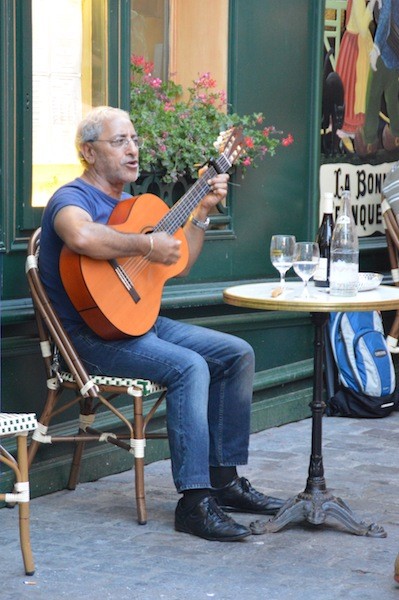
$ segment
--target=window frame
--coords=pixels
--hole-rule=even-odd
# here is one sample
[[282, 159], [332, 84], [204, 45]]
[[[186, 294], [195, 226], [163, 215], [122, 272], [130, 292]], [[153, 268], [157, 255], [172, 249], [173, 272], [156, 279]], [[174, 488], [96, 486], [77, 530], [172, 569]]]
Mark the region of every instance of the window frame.
[[[9, 252], [25, 249], [27, 240], [33, 230], [40, 225], [43, 208], [31, 207], [32, 179], [32, 20], [31, 2], [16, 2], [12, 0], [3, 0], [0, 4], [0, 172], [0, 252]], [[130, 30], [129, 26], [130, 0], [107, 0], [107, 79], [106, 86], [108, 103], [128, 110], [129, 104], [129, 80]]]
[[1, 86], [0, 103], [0, 143], [1, 197], [0, 214], [2, 226], [0, 238], [0, 251], [9, 251], [21, 248], [28, 234], [40, 221], [41, 211], [30, 208], [31, 182], [32, 132], [31, 121], [32, 76], [31, 59], [31, 3], [18, 3], [6, 0], [0, 6], [0, 53], [1, 57], [0, 82]]

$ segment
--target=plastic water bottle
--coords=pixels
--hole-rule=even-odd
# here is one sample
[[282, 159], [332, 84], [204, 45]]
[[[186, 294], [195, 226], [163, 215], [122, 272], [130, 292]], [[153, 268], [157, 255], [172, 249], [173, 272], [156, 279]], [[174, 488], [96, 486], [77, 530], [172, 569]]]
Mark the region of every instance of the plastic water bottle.
[[330, 282], [330, 295], [335, 296], [353, 296], [357, 294], [358, 288], [359, 260], [359, 246], [355, 223], [352, 212], [350, 192], [346, 189], [342, 196], [341, 205], [335, 225], [332, 238], [331, 245]]
[[314, 284], [319, 287], [329, 287], [330, 267], [330, 259], [331, 243], [334, 225], [333, 218], [333, 194], [327, 191], [324, 195], [323, 215], [320, 226], [317, 233], [316, 240], [319, 246], [320, 252], [320, 258], [318, 267], [313, 277]]

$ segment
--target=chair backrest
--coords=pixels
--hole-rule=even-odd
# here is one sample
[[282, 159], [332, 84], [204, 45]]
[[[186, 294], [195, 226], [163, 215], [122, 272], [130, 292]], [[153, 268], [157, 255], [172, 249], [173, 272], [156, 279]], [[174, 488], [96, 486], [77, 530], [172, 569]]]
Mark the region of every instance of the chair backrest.
[[40, 235], [42, 228], [38, 228], [32, 235], [28, 244], [28, 254], [26, 262], [26, 274], [35, 311], [42, 354], [45, 364], [48, 378], [58, 377], [54, 365], [54, 359], [57, 355], [57, 350], [62, 357], [80, 389], [82, 396], [96, 398], [98, 392], [97, 387], [90, 378], [77, 353], [50, 301], [40, 278], [39, 267]]
[[399, 234], [399, 227], [398, 223], [399, 215], [399, 163], [395, 163], [386, 177], [383, 184], [382, 193], [382, 203], [381, 207], [383, 216], [392, 276], [396, 286], [399, 282], [398, 271]]
[[399, 227], [396, 215], [387, 199], [383, 196], [382, 201], [382, 210], [389, 258], [392, 277], [396, 286], [399, 282], [398, 263], [399, 241]]
[[[399, 198], [398, 177], [399, 171], [396, 169], [391, 171], [384, 184], [381, 205], [384, 223], [386, 239], [392, 279], [395, 286], [399, 286], [399, 228], [398, 221], [399, 215], [397, 211]], [[395, 354], [399, 354], [399, 310], [397, 310], [387, 338], [387, 342], [390, 352]], [[393, 178], [396, 170], [396, 178]]]

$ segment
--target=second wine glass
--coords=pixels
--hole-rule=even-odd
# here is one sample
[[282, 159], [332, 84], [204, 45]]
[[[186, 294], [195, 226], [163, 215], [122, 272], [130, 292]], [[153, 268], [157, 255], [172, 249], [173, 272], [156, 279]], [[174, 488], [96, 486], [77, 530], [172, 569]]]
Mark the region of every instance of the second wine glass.
[[295, 241], [295, 236], [291, 235], [273, 235], [271, 239], [270, 252], [270, 256], [272, 264], [280, 272], [280, 286], [284, 291], [285, 287], [285, 274], [292, 265], [293, 261]]
[[318, 265], [320, 257], [320, 253], [318, 244], [314, 242], [296, 242], [294, 250], [294, 254], [293, 267], [298, 276], [304, 281], [304, 288], [302, 293], [305, 297], [309, 296], [308, 287], [308, 281], [314, 274]]

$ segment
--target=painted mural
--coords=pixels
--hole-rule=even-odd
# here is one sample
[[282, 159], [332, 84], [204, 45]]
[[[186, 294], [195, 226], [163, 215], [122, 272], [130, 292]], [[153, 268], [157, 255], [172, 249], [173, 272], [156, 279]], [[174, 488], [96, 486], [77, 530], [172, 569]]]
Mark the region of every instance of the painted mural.
[[384, 234], [380, 206], [382, 186], [386, 175], [399, 159], [399, 0], [326, 0], [321, 135], [321, 148], [323, 159], [320, 175], [321, 192], [333, 191], [338, 205], [343, 189], [350, 187], [353, 204], [358, 216], [357, 224], [359, 237]]

